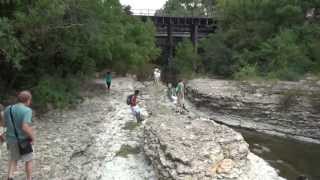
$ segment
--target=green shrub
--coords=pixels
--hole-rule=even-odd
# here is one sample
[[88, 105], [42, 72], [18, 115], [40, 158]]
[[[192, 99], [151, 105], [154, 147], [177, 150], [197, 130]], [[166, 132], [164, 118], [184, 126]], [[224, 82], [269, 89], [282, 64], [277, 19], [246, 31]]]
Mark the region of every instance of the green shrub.
[[243, 67], [237, 72], [233, 75], [234, 77], [234, 79], [241, 80], [255, 79], [259, 79], [259, 75], [257, 69], [257, 67], [255, 66], [247, 65]]
[[79, 97], [78, 93], [79, 87], [79, 83], [78, 79], [72, 78], [68, 78], [64, 79], [53, 77], [48, 77], [40, 80], [38, 84], [34, 89], [33, 87], [34, 102], [35, 106], [40, 109], [46, 109], [48, 105], [53, 105], [53, 107], [58, 108], [64, 108], [70, 105], [77, 103], [80, 97]]

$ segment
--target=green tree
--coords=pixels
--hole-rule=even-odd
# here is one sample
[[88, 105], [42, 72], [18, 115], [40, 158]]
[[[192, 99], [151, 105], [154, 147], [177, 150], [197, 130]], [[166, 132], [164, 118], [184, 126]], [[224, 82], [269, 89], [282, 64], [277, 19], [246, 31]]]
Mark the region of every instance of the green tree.
[[168, 0], [162, 9], [158, 11], [158, 14], [164, 14], [174, 16], [212, 16], [214, 12], [214, 10], [215, 0]]
[[128, 15], [125, 10], [120, 4], [118, 0], [110, 0], [106, 1], [94, 0], [36, 0], [29, 3], [24, 3], [24, 1], [17, 1], [12, 11], [10, 19], [0, 18], [0, 57], [6, 61], [0, 61], [0, 63], [6, 62], [6, 66], [0, 66], [0, 79], [11, 79], [9, 83], [5, 81], [5, 88], [10, 84], [16, 89], [29, 88], [33, 88], [36, 94], [41, 95], [36, 98], [39, 103], [42, 95], [44, 100], [53, 101], [56, 105], [64, 97], [69, 97], [73, 98], [72, 94], [76, 92], [76, 83], [67, 83], [75, 79], [89, 77], [95, 72], [107, 68], [123, 72], [137, 72], [140, 66], [144, 65], [157, 57], [159, 52], [155, 45], [154, 28], [151, 22], [144, 23], [138, 19]]
[[217, 0], [218, 15], [222, 18], [219, 25], [220, 33], [212, 36], [203, 42], [201, 46], [203, 50], [201, 54], [207, 67], [212, 67], [207, 70], [212, 73], [229, 77], [242, 76], [252, 74], [263, 77], [272, 78], [277, 78], [289, 80], [295, 80], [307, 73], [312, 72], [316, 72], [319, 66], [318, 55], [314, 50], [318, 45], [315, 41], [320, 38], [317, 30], [320, 26], [319, 21], [313, 20], [315, 16], [310, 19], [307, 15], [313, 9], [317, 9], [320, 5], [320, 1], [316, 0], [297, 1], [287, 0], [280, 1], [266, 0], [261, 1], [249, 0], [241, 0], [237, 1], [229, 0]]
[[173, 64], [174, 72], [179, 76], [187, 77], [191, 77], [193, 73], [195, 73], [197, 69], [199, 69], [200, 62], [200, 58], [196, 52], [192, 43], [190, 40], [185, 40], [183, 41], [177, 45], [176, 49], [176, 53], [174, 58], [173, 60]]

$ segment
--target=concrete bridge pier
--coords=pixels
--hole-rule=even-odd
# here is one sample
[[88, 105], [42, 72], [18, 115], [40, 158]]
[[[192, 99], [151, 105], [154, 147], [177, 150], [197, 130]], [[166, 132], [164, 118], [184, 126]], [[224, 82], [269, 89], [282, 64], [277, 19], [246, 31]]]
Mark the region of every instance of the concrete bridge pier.
[[197, 24], [193, 24], [192, 26], [191, 24], [191, 40], [194, 46], [194, 50], [197, 54], [198, 44], [198, 26]]
[[173, 29], [171, 21], [170, 21], [167, 26], [167, 33], [168, 37], [167, 35], [168, 41], [168, 65], [171, 65], [172, 62], [171, 62], [173, 58], [174, 44], [173, 33]]

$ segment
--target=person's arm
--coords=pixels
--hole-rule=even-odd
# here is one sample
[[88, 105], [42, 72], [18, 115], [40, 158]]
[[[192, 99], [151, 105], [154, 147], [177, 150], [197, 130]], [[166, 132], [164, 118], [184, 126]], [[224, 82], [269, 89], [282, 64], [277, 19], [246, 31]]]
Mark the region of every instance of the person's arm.
[[32, 141], [33, 143], [34, 141], [34, 135], [32, 127], [27, 123], [23, 123], [22, 125], [22, 129]]
[[[0, 110], [0, 127], [4, 127], [5, 125], [4, 120], [4, 116], [2, 112]], [[0, 143], [3, 143], [5, 140], [4, 134], [0, 134]]]
[[26, 113], [23, 120], [22, 125], [22, 129], [25, 134], [26, 132], [26, 134], [32, 141], [33, 143], [35, 139], [34, 136], [33, 129], [30, 124], [31, 124], [32, 115], [32, 111], [30, 111]]
[[4, 117], [4, 113], [0, 111], [0, 127], [4, 127], [5, 126]]

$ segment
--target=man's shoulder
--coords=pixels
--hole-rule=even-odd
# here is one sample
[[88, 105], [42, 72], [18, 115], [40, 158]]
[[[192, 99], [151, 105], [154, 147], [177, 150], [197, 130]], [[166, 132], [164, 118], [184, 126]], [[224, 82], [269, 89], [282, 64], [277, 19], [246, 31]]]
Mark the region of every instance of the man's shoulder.
[[24, 105], [18, 104], [16, 106], [17, 112], [24, 113], [32, 113], [32, 109]]

